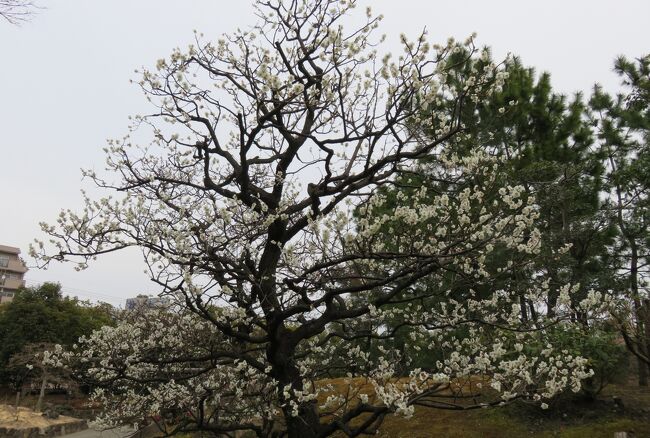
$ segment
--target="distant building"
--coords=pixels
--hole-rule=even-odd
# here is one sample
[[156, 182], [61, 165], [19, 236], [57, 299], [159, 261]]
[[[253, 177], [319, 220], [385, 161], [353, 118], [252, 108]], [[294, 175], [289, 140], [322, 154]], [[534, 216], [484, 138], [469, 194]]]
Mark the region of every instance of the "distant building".
[[126, 309], [131, 310], [145, 308], [153, 309], [154, 308], [161, 308], [168, 307], [171, 303], [168, 297], [153, 297], [145, 295], [138, 295], [137, 297], [126, 299]]
[[25, 286], [24, 275], [28, 270], [24, 262], [20, 257], [20, 249], [18, 248], [2, 245], [0, 245], [0, 304], [12, 301], [16, 291]]

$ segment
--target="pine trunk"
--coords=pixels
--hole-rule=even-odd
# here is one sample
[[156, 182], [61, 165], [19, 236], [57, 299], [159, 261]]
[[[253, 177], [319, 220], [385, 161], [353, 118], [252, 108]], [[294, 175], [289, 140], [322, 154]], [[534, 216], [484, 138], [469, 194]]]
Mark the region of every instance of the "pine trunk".
[[644, 327], [645, 343], [645, 357], [646, 373], [650, 375], [650, 299], [646, 298], [643, 302]]
[[[638, 291], [638, 255], [636, 243], [633, 239], [628, 239], [631, 245], [630, 276], [630, 286], [633, 297], [636, 321], [636, 329], [638, 345], [638, 349], [643, 356], [647, 357], [646, 332], [644, 313], [641, 304]], [[639, 357], [637, 357], [638, 371], [638, 382], [639, 386], [648, 386], [648, 364]]]

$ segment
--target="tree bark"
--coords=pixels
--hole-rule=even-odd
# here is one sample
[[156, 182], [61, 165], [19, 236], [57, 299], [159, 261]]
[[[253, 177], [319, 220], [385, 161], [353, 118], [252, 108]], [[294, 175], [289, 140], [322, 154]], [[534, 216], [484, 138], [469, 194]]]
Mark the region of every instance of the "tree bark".
[[[636, 243], [633, 238], [628, 238], [631, 248], [630, 273], [630, 286], [633, 297], [635, 312], [636, 324], [636, 328], [638, 339], [638, 347], [642, 355], [647, 356], [646, 335], [646, 330], [644, 322], [644, 313], [641, 304], [638, 292], [638, 253]], [[638, 371], [638, 382], [639, 386], [648, 386], [648, 364], [643, 361], [640, 357], [637, 357]]]
[[[303, 391], [303, 382], [299, 371], [295, 363], [295, 347], [296, 341], [288, 330], [280, 322], [276, 329], [276, 336], [267, 349], [267, 357], [272, 364], [275, 377], [280, 383], [280, 390], [288, 386], [293, 390]], [[320, 427], [320, 421], [315, 401], [299, 402], [297, 416], [293, 415], [295, 407], [285, 401], [285, 405], [282, 409], [286, 425], [287, 437], [292, 438], [315, 438], [318, 434]], [[274, 326], [276, 322], [271, 318], [270, 324]]]
[[[286, 423], [286, 428], [289, 438], [317, 438], [320, 427], [320, 422], [315, 401], [299, 403], [297, 416], [294, 415], [294, 408], [289, 404], [283, 408], [283, 412]], [[284, 382], [292, 388], [296, 390], [302, 390], [303, 386], [301, 377], [293, 362], [293, 358], [286, 358], [289, 359], [285, 363], [284, 371], [285, 377]]]
[[[650, 358], [650, 299], [645, 298], [643, 302], [643, 317], [645, 341], [645, 348], [646, 358]], [[645, 360], [646, 369], [646, 373], [650, 375], [650, 360]]]
[[20, 389], [16, 392], [15, 409], [15, 420], [18, 421], [18, 411], [21, 394], [21, 390]]
[[310, 402], [302, 405], [299, 408], [298, 416], [293, 416], [285, 409], [285, 417], [287, 424], [287, 432], [289, 438], [314, 438], [318, 436], [319, 422], [315, 402]]
[[47, 375], [44, 371], [43, 375], [38, 399], [35, 408], [36, 413], [41, 411], [47, 383]]
[[[630, 246], [630, 268], [629, 281], [635, 313], [635, 338], [634, 342], [637, 346], [637, 350], [638, 380], [639, 386], [648, 387], [648, 365], [641, 357], [648, 357], [648, 353], [644, 325], [644, 319], [639, 295], [638, 284], [638, 252], [637, 243], [633, 234], [629, 232], [623, 216], [623, 205], [621, 192], [621, 188], [618, 184], [616, 187], [617, 203], [617, 214], [618, 224], [623, 236], [627, 241]], [[616, 169], [615, 163], [613, 158], [610, 153], [609, 160], [614, 170]]]

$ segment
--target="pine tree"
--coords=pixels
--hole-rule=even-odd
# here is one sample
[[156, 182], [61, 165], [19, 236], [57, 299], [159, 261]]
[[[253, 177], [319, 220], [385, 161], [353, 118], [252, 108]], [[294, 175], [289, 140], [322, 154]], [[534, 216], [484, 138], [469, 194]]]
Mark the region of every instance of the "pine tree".
[[[568, 284], [577, 292], [573, 295], [575, 304], [585, 297], [589, 290], [607, 290], [611, 288], [610, 262], [607, 247], [613, 243], [615, 231], [602, 210], [599, 195], [602, 191], [604, 166], [598, 150], [594, 149], [592, 131], [586, 114], [587, 108], [579, 92], [572, 99], [553, 91], [548, 72], [537, 76], [533, 68], [525, 67], [519, 58], [514, 58], [506, 67], [508, 76], [502, 88], [497, 90], [490, 98], [479, 102], [466, 102], [461, 118], [466, 134], [455, 139], [456, 152], [462, 156], [479, 147], [502, 158], [508, 170], [504, 176], [508, 184], [523, 186], [528, 196], [533, 197], [539, 208], [538, 227], [542, 233], [543, 249], [526, 272], [516, 265], [510, 266], [507, 272], [499, 271], [498, 263], [494, 264], [493, 283], [490, 287], [473, 284], [472, 287], [495, 290], [506, 282], [524, 289], [526, 284], [543, 278], [549, 280], [550, 288], [547, 303], [531, 303], [521, 296], [521, 319], [535, 318], [537, 306], [542, 305], [551, 311], [556, 305], [561, 288]], [[384, 208], [391, 209], [403, 202], [403, 196], [425, 184], [433, 194], [450, 189], [432, 177], [432, 168], [438, 161], [432, 156], [428, 162], [417, 169], [404, 169], [393, 188], [385, 189], [393, 194]], [[473, 63], [461, 62], [467, 54], [459, 53], [449, 63], [458, 68], [446, 76], [448, 82], [460, 86], [459, 78], [470, 76], [472, 70], [492, 61], [486, 48], [483, 57]], [[427, 108], [426, 117], [436, 117], [445, 110], [434, 103]], [[576, 310], [575, 318], [585, 323], [585, 315]], [[563, 246], [567, 252], [557, 252]]]
[[620, 275], [622, 285], [617, 290], [624, 298], [623, 303], [631, 306], [632, 319], [626, 313], [625, 304], [617, 316], [628, 348], [638, 358], [639, 370], [639, 385], [648, 386], [648, 366], [650, 362], [650, 303], [647, 286], [650, 258], [650, 212], [649, 208], [650, 176], [650, 56], [645, 56], [633, 61], [621, 56], [616, 60], [614, 70], [621, 77], [623, 91], [612, 97], [596, 84], [590, 103], [593, 112], [592, 121], [598, 129], [599, 144], [605, 162], [608, 200], [607, 206], [614, 224], [618, 227], [619, 239], [612, 253], [616, 257], [615, 270]]

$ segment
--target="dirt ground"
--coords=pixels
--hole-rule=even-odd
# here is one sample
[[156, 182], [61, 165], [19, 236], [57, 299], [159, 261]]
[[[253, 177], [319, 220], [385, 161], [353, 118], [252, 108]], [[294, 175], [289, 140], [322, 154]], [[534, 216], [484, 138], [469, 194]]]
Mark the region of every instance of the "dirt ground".
[[40, 412], [36, 412], [28, 408], [23, 407], [19, 407], [17, 412], [15, 406], [4, 405], [0, 405], [0, 427], [19, 429], [34, 428], [34, 427], [43, 428], [51, 426], [78, 422], [79, 420], [71, 417], [61, 416], [56, 419], [48, 419], [42, 416]]
[[[516, 404], [501, 408], [467, 411], [454, 411], [417, 408], [412, 418], [388, 417], [376, 435], [381, 438], [521, 438], [612, 438], [616, 432], [626, 432], [629, 438], [650, 438], [650, 389], [640, 388], [634, 384], [613, 384], [606, 387], [596, 400], [588, 401], [570, 398], [552, 403], [548, 410], [542, 410], [536, 405], [524, 405]], [[68, 435], [72, 438], [114, 438], [128, 436], [131, 431], [126, 429], [109, 433], [90, 430]], [[23, 408], [19, 411], [20, 421], [29, 423], [33, 427], [38, 427], [48, 421], [30, 409]], [[60, 396], [52, 396], [45, 399], [52, 404], [66, 404], [81, 408], [88, 404], [84, 398], [68, 400]], [[0, 428], [8, 421], [13, 421], [14, 407], [0, 405]], [[344, 382], [340, 379], [332, 379], [335, 389], [342, 390]], [[24, 399], [26, 406], [34, 406], [35, 400]], [[60, 422], [71, 417], [61, 417]], [[201, 436], [187, 434], [183, 437]]]

